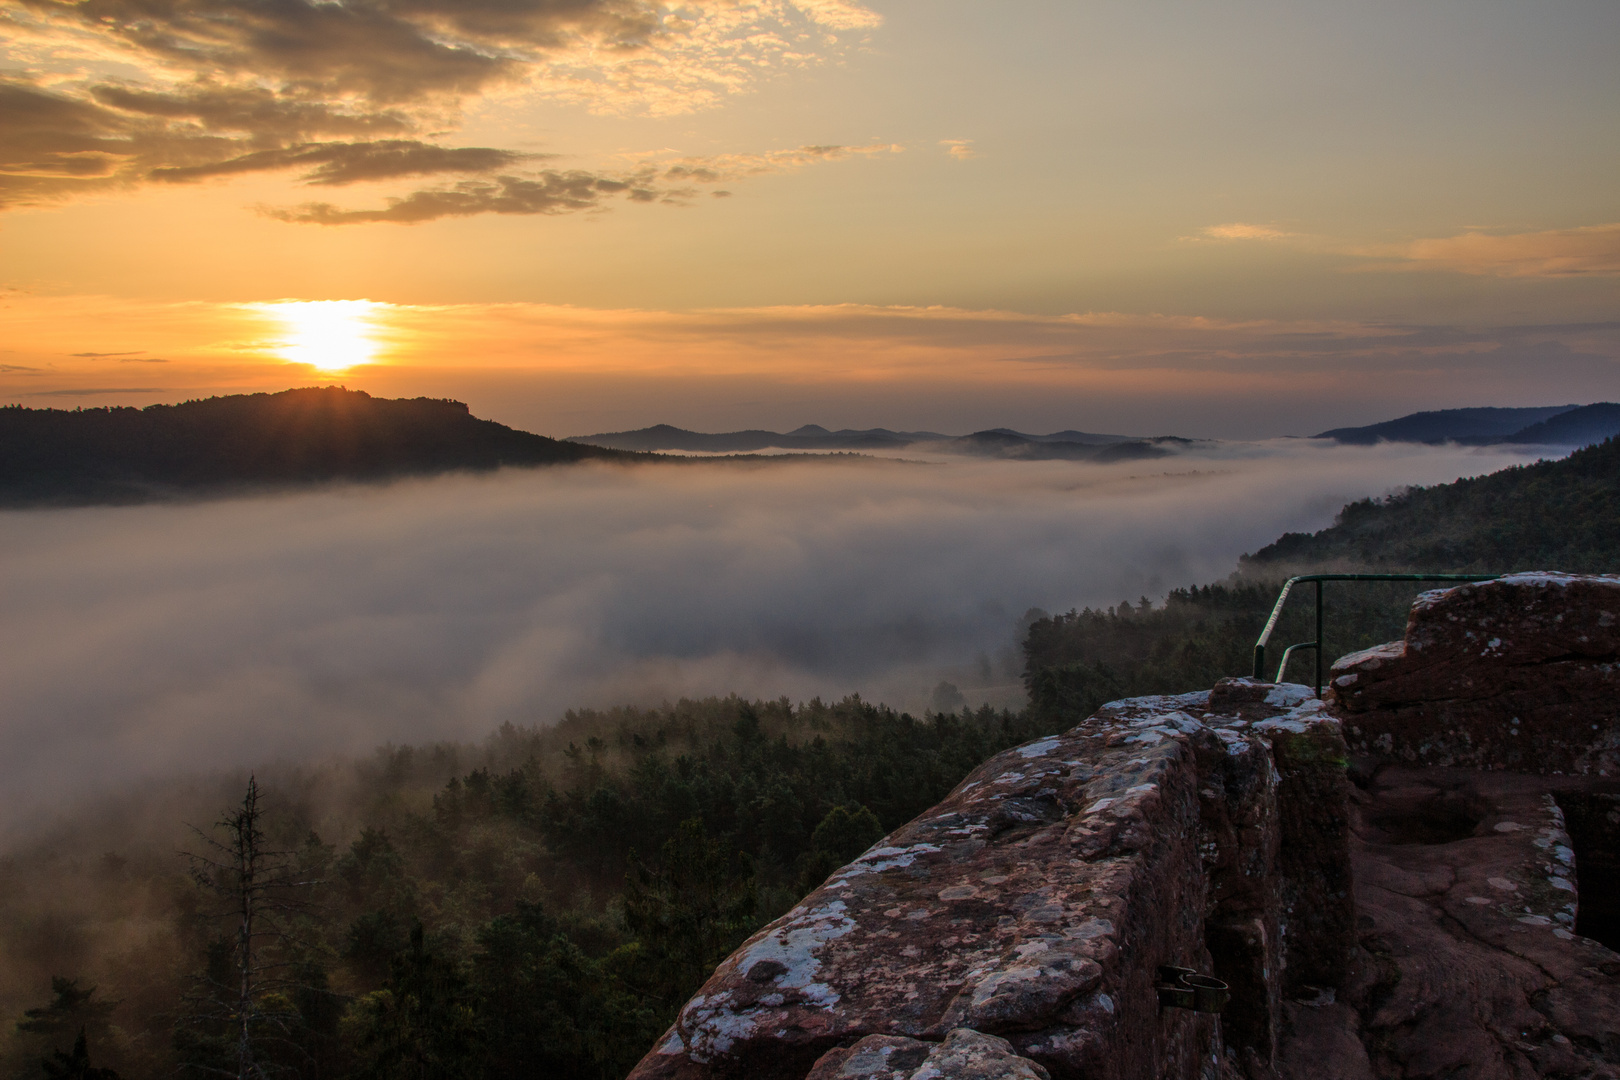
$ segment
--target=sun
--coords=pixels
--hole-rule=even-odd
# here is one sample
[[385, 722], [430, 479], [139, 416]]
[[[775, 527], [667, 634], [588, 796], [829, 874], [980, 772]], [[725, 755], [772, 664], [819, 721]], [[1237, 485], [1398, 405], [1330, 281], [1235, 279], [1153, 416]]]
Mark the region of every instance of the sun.
[[284, 324], [286, 337], [274, 345], [275, 351], [290, 362], [307, 364], [321, 371], [340, 371], [371, 362], [379, 344], [373, 339], [373, 312], [384, 305], [365, 300], [335, 300], [331, 301], [287, 301], [255, 305]]

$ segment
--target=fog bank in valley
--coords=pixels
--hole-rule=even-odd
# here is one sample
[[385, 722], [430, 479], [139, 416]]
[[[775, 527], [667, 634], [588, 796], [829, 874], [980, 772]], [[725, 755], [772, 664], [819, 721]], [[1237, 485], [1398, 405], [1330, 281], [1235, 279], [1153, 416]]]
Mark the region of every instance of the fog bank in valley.
[[918, 710], [942, 677], [958, 684], [970, 702], [1017, 703], [1016, 624], [1028, 607], [1104, 606], [1226, 576], [1238, 557], [1287, 531], [1322, 528], [1347, 499], [1484, 472], [1526, 459], [1520, 452], [1403, 446], [1346, 448], [1288, 441], [1200, 448], [1160, 461], [1101, 466], [1084, 463], [866, 459], [547, 468], [191, 504], [0, 513], [0, 701], [0, 832], [17, 828], [45, 808], [138, 781], [271, 760], [363, 752], [383, 741], [479, 739], [500, 722], [549, 723], [566, 709], [711, 694], [793, 698], [862, 696]]

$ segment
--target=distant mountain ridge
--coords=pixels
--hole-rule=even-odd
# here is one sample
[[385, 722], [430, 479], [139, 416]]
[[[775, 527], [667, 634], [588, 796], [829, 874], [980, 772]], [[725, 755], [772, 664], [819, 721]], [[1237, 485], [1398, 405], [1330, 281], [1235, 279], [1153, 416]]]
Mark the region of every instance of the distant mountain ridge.
[[829, 431], [816, 425], [806, 425], [787, 434], [755, 429], [710, 434], [686, 430], [665, 423], [632, 431], [568, 437], [564, 442], [646, 452], [672, 450], [694, 452], [734, 453], [771, 449], [801, 450], [805, 449], [840, 450], [883, 448], [909, 445], [914, 442], [942, 440], [949, 437], [925, 432], [896, 432], [883, 429]]
[[0, 406], [0, 505], [14, 506], [136, 502], [243, 486], [273, 486], [333, 480], [366, 480], [444, 472], [635, 457], [625, 452], [559, 441], [472, 416], [464, 403], [440, 399], [385, 399], [334, 387], [208, 398], [179, 404], [70, 410]]
[[637, 451], [680, 451], [706, 453], [744, 453], [768, 449], [826, 451], [856, 451], [915, 447], [1026, 460], [1070, 460], [1109, 461], [1162, 457], [1171, 452], [1165, 445], [1190, 441], [1166, 436], [1150, 439], [1067, 430], [1046, 435], [1030, 435], [1006, 428], [989, 429], [964, 436], [951, 436], [931, 431], [894, 431], [884, 428], [830, 430], [810, 423], [787, 433], [753, 429], [721, 433], [702, 433], [661, 424], [639, 430], [570, 437], [569, 442]]
[[1471, 445], [1526, 444], [1576, 447], [1593, 444], [1620, 432], [1620, 405], [1604, 402], [1582, 406], [1575, 405], [1523, 408], [1467, 408], [1420, 412], [1376, 424], [1359, 427], [1336, 428], [1313, 436], [1351, 445], [1370, 445], [1384, 441], [1433, 444], [1455, 442]]
[[1501, 441], [1506, 443], [1569, 446], [1584, 446], [1593, 444], [1620, 433], [1620, 403], [1596, 403], [1562, 412], [1544, 421], [1529, 425]]

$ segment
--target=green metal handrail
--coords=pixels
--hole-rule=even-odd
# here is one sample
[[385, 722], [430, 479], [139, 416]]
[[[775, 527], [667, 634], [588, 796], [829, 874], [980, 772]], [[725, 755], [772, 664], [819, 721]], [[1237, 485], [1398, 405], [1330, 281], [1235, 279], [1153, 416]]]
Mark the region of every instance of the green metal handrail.
[[1283, 652], [1274, 682], [1281, 683], [1291, 656], [1295, 650], [1309, 649], [1315, 651], [1315, 694], [1321, 696], [1323, 673], [1323, 583], [1329, 581], [1362, 581], [1471, 582], [1491, 580], [1504, 576], [1500, 574], [1314, 574], [1290, 577], [1284, 584], [1268, 620], [1254, 647], [1254, 661], [1253, 678], [1265, 679], [1266, 647], [1280, 617], [1289, 594], [1295, 584], [1309, 581], [1315, 585], [1315, 618], [1316, 640], [1289, 645]]

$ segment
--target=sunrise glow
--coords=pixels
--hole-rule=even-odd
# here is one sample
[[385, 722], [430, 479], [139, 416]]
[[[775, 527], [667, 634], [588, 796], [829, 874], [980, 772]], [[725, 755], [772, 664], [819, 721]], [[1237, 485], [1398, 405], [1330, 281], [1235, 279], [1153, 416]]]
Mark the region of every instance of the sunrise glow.
[[307, 364], [321, 371], [341, 371], [372, 362], [378, 346], [372, 336], [374, 310], [383, 306], [366, 300], [335, 300], [269, 303], [254, 306], [272, 315], [283, 324], [287, 336], [273, 345], [275, 352], [290, 362]]
[[1587, 0], [1373, 5], [1253, 3], [1172, 10], [1120, 0], [943, 5], [853, 0], [419, 2], [375, 5], [279, 0], [246, 20], [240, 0], [76, 4], [0, 0], [0, 116], [0, 405], [135, 406], [333, 381], [377, 395], [453, 397], [481, 415], [541, 433], [585, 434], [662, 424], [744, 431], [761, 425], [1169, 432], [1218, 438], [1310, 433], [1425, 409], [1620, 400], [1620, 143], [1612, 137], [1620, 88], [1620, 6]]

